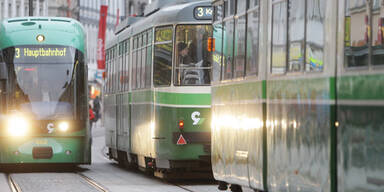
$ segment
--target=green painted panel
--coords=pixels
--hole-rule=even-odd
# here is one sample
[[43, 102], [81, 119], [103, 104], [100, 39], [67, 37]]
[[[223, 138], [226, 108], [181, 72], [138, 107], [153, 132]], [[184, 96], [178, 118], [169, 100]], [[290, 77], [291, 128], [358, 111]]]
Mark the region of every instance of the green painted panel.
[[[211, 113], [210, 115], [210, 109], [192, 108], [177, 108], [163, 107], [159, 106], [161, 107], [156, 107], [155, 112], [156, 119], [155, 124], [155, 137], [164, 139], [155, 140], [156, 152], [156, 157], [161, 159], [178, 160], [194, 160], [198, 159], [202, 155], [211, 155], [205, 151], [204, 153], [204, 148], [203, 144], [188, 144], [179, 146], [173, 143], [173, 132], [179, 132], [178, 124], [179, 120], [184, 120], [184, 128], [182, 132], [210, 132], [211, 128], [210, 127], [211, 120], [210, 122]], [[195, 125], [193, 125], [194, 121], [191, 117], [193, 112], [198, 112], [201, 114], [198, 117], [202, 123], [198, 123]]]
[[155, 102], [159, 104], [164, 104], [183, 105], [210, 105], [211, 103], [211, 94], [203, 94], [183, 93], [174, 93], [160, 92], [156, 92], [155, 95]]
[[384, 74], [379, 74], [375, 75], [367, 75], [349, 76], [345, 76], [337, 79], [338, 86], [337, 90], [338, 94], [338, 99], [345, 99], [368, 100], [380, 100], [384, 99]]
[[[82, 25], [77, 21], [73, 19], [67, 18], [52, 18], [42, 17], [39, 19], [50, 19], [65, 20], [70, 22], [54, 21], [30, 21], [30, 23], [35, 23], [32, 25], [23, 25], [23, 21], [9, 23], [8, 20], [15, 20], [15, 18], [7, 20], [3, 20], [0, 24], [0, 49], [14, 46], [39, 44], [44, 45], [56, 45], [71, 46], [76, 48], [85, 53], [85, 34]], [[36, 37], [40, 34], [45, 35], [45, 41], [40, 43], [36, 41]], [[30, 19], [27, 17], [23, 18], [16, 18], [19, 20]], [[33, 18], [37, 20], [37, 17]]]
[[152, 102], [153, 100], [153, 91], [149, 90], [145, 91], [135, 91], [131, 93], [132, 97], [132, 102], [135, 103], [148, 102]]
[[[2, 163], [90, 163], [90, 157], [86, 157], [90, 154], [85, 147], [86, 140], [85, 142], [86, 137], [64, 138], [58, 138], [52, 137], [48, 138], [40, 137], [33, 137], [31, 138], [23, 138], [17, 139], [5, 138], [1, 138], [1, 142], [0, 161]], [[52, 158], [48, 159], [33, 159], [32, 152], [33, 147], [52, 147], [53, 153]], [[68, 155], [66, 153], [67, 149], [72, 152]]]
[[267, 98], [272, 99], [296, 99], [299, 101], [300, 99], [313, 100], [322, 100], [331, 98], [330, 85], [330, 78], [301, 78], [303, 79], [296, 78], [298, 79], [286, 80], [271, 80], [267, 81]]
[[212, 87], [212, 97], [216, 99], [214, 101], [213, 99], [213, 104], [218, 103], [234, 102], [239, 101], [253, 100], [262, 98], [262, 88], [263, 84], [260, 80], [255, 82], [249, 82], [241, 84], [229, 85], [225, 85], [217, 87]]

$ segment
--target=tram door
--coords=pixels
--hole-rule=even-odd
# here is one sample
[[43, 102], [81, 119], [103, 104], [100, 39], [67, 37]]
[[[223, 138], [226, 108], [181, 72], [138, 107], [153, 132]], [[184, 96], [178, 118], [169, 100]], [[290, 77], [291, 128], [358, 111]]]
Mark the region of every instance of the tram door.
[[129, 135], [130, 137], [129, 125], [130, 115], [129, 102], [129, 98], [128, 94], [122, 94], [117, 96], [116, 121], [116, 145], [118, 150], [123, 151], [129, 152], [130, 147], [129, 140], [130, 142]]

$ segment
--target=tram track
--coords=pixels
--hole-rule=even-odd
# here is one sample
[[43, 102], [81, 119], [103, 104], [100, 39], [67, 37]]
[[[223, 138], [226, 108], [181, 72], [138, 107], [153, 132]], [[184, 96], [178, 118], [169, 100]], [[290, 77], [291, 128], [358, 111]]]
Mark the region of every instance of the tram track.
[[94, 180], [81, 173], [75, 173], [77, 174], [81, 177], [89, 184], [101, 192], [108, 192], [108, 190], [104, 188], [104, 187], [99, 184]]
[[173, 183], [169, 183], [171, 184], [186, 191], [191, 192], [196, 192], [198, 191], [194, 191], [183, 186], [178, 184]]
[[[78, 175], [77, 179], [82, 178], [83, 182], [76, 183], [79, 185], [65, 186], [61, 187], [63, 188], [55, 188], [54, 192], [55, 191], [68, 191], [68, 190], [76, 192], [77, 191], [84, 191], [85, 187], [89, 189], [86, 191], [101, 192], [109, 192], [106, 188], [96, 182], [96, 181], [89, 177], [79, 172], [74, 172], [69, 174]], [[7, 174], [6, 176], [7, 178], [9, 187], [12, 192], [21, 192], [26, 190], [27, 188], [27, 191], [48, 191], [44, 188], [41, 188], [45, 184], [37, 185], [36, 184], [36, 180], [34, 181], [27, 182], [27, 183], [19, 178], [18, 179], [16, 174], [14, 178], [12, 174]], [[58, 175], [54, 177], [57, 180], [67, 181], [65, 177], [60, 178], [60, 173], [58, 173]], [[47, 180], [43, 179], [40, 183], [43, 183]], [[83, 189], [82, 190], [78, 189], [79, 187]], [[36, 186], [41, 186], [39, 187], [36, 188]], [[40, 174], [43, 175], [44, 173]], [[80, 185], [78, 184], [83, 183]], [[87, 185], [88, 187], [84, 186]], [[32, 177], [34, 176], [29, 176]]]
[[10, 174], [5, 175], [7, 176], [8, 183], [12, 192], [22, 192], [21, 188], [20, 187], [12, 178]]

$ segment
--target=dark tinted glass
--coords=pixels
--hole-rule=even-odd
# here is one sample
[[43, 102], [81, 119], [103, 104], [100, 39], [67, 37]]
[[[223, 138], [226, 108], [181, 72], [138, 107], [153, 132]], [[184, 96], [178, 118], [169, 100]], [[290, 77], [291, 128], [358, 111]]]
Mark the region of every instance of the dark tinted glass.
[[154, 72], [153, 77], [154, 85], [157, 86], [169, 86], [171, 83], [172, 60], [172, 43], [169, 43], [165, 44], [159, 44], [155, 45], [154, 54]]

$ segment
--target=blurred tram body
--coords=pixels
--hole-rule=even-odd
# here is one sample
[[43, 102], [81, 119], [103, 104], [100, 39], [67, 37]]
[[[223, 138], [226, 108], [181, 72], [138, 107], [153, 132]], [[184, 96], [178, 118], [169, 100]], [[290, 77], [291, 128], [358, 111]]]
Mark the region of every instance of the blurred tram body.
[[80, 23], [73, 19], [52, 17], [25, 17], [3, 20], [0, 24], [0, 107], [1, 118], [0, 143], [0, 164], [42, 163], [79, 164], [89, 164], [91, 160], [90, 142], [88, 120], [87, 71], [87, 66], [84, 60], [85, 50], [85, 33]]
[[[129, 18], [112, 41], [107, 43], [106, 52], [106, 78], [104, 100], [104, 120], [106, 131], [106, 144], [109, 149], [109, 157], [124, 165], [135, 166], [147, 171], [154, 171], [155, 176], [166, 178], [183, 178], [211, 175], [210, 152], [210, 100], [211, 51], [209, 52], [207, 45], [212, 36], [212, 29], [211, 25], [212, 11], [210, 1], [198, 1], [190, 3], [173, 5], [161, 9], [148, 16], [141, 18]], [[188, 55], [190, 61], [188, 64], [185, 58], [181, 58], [181, 48], [189, 48]], [[137, 21], [132, 24], [130, 20]]]
[[274, 1], [244, 0], [212, 1], [214, 8], [213, 35], [215, 39], [215, 51], [213, 55], [212, 112], [212, 164], [215, 179], [221, 181], [219, 188], [224, 190], [230, 183], [232, 191], [241, 191], [241, 186], [249, 187], [257, 191], [307, 191], [378, 192], [384, 191], [384, 121], [383, 68], [384, 62], [382, 54], [384, 49], [383, 34], [384, 9], [382, 0], [373, 1], [357, 0], [278, 0]]

